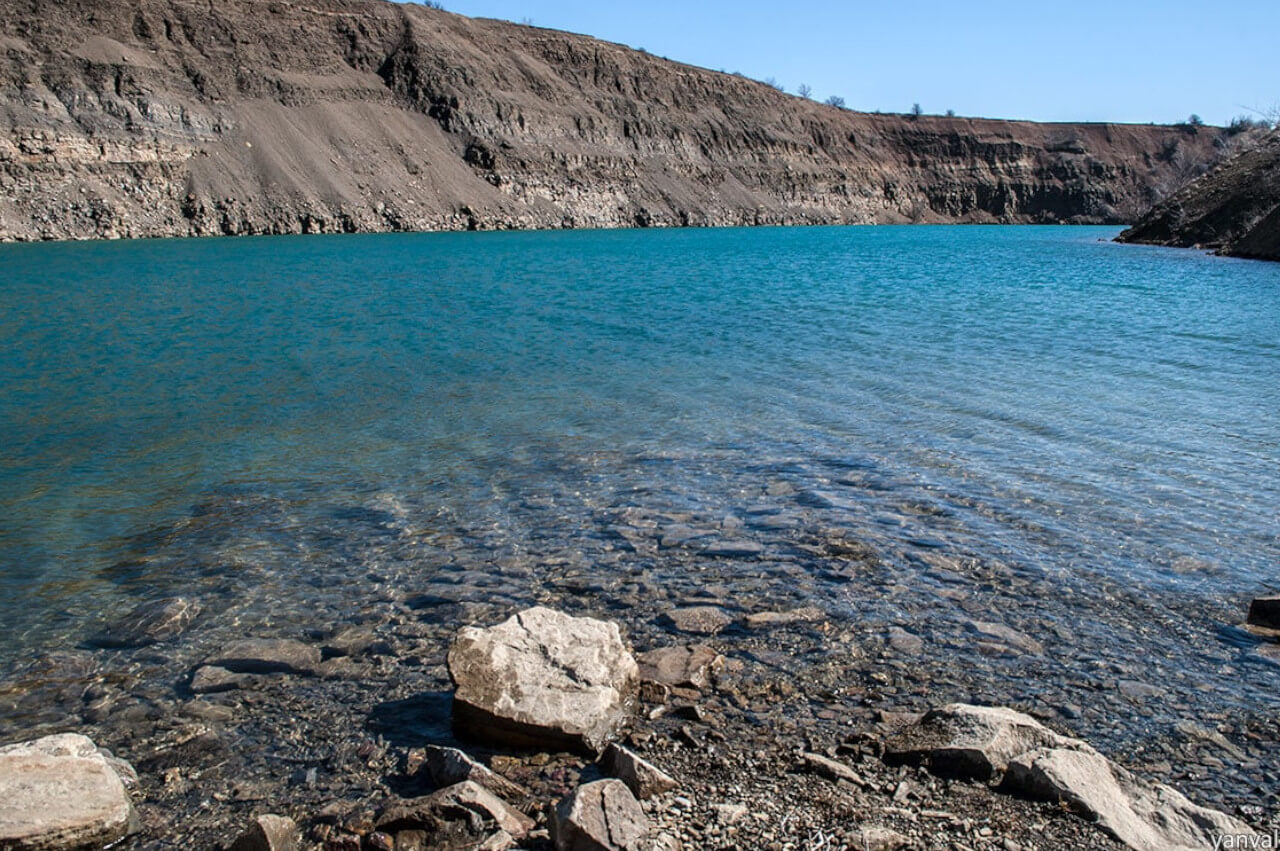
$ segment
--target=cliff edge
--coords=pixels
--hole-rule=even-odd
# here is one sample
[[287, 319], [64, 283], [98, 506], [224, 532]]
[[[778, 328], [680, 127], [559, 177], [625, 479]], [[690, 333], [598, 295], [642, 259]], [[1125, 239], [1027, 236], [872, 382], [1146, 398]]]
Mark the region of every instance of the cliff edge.
[[0, 240], [303, 232], [883, 222], [1125, 222], [1133, 219], [1222, 156], [1220, 134], [1209, 128], [1025, 122], [855, 113], [788, 95], [753, 80], [670, 61], [588, 37], [377, 0], [222, 0], [14, 0], [0, 22]]
[[1136, 224], [1117, 237], [1118, 241], [1211, 249], [1224, 255], [1280, 261], [1280, 132], [1274, 132], [1255, 148], [1237, 154], [1209, 173], [1189, 184], [1150, 211]]

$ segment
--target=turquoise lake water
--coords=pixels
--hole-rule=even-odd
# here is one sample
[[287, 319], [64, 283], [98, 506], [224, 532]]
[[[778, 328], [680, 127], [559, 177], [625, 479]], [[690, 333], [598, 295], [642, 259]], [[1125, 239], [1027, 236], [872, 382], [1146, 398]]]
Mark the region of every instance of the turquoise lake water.
[[[281, 528], [320, 529], [353, 552], [387, 526], [437, 523], [524, 537], [572, 536], [623, 492], [661, 507], [747, 515], [743, 490], [771, 476], [798, 517], [820, 510], [887, 552], [972, 553], [1027, 565], [1068, 581], [1105, 580], [1194, 597], [1246, 597], [1280, 585], [1280, 266], [1108, 242], [1116, 228], [1001, 227], [853, 227], [262, 238], [0, 246], [0, 650], [18, 655], [78, 640], [105, 609], [221, 579], [245, 559], [268, 562], [281, 577], [278, 606], [289, 606], [290, 585], [307, 580], [305, 563]], [[196, 519], [223, 512], [220, 538], [182, 537]], [[264, 532], [256, 501], [268, 498], [288, 518]]]

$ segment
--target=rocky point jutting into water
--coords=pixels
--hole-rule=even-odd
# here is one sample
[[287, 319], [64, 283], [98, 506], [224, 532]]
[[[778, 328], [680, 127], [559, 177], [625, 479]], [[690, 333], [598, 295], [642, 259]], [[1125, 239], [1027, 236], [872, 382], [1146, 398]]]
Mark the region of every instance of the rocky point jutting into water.
[[1211, 172], [1183, 188], [1158, 206], [1118, 237], [1119, 241], [1212, 249], [1223, 255], [1280, 260], [1280, 133], [1273, 134], [1256, 147], [1238, 154]]
[[677, 225], [934, 222], [1128, 222], [1208, 167], [1231, 145], [1211, 128], [1096, 124], [1046, 124], [947, 117], [860, 114], [796, 97], [745, 77], [693, 67], [587, 37], [378, 0], [333, 0], [205, 3], [194, 0], [30, 0], [9, 4], [0, 27], [0, 240], [264, 233]]

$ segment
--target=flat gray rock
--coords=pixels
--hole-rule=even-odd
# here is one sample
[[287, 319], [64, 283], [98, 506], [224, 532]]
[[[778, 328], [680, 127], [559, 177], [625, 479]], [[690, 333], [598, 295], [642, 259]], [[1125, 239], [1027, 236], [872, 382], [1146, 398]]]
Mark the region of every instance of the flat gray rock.
[[677, 784], [674, 779], [651, 763], [623, 746], [614, 743], [609, 745], [600, 761], [601, 767], [607, 774], [624, 782], [636, 798], [643, 800], [657, 796], [675, 788]]
[[0, 748], [0, 848], [39, 851], [107, 846], [121, 840], [130, 832], [133, 810], [125, 785], [105, 754], [87, 737], [77, 734], [58, 734]]
[[1134, 851], [1183, 851], [1216, 847], [1214, 837], [1255, 834], [1249, 826], [1221, 812], [1195, 805], [1171, 787], [1144, 780], [1109, 760], [1083, 741], [1059, 735], [1029, 716], [1007, 708], [952, 704], [926, 713], [920, 721], [886, 742], [886, 762], [922, 762], [936, 773], [999, 782], [1002, 789], [1021, 795], [1056, 802], [1095, 822]]
[[448, 654], [449, 671], [455, 685], [453, 716], [455, 729], [464, 736], [500, 744], [547, 749], [564, 749], [591, 754], [599, 753], [624, 724], [639, 685], [638, 668], [615, 623], [570, 616], [543, 606], [525, 610], [489, 629], [466, 627], [459, 631]]
[[637, 659], [639, 666], [639, 674], [642, 680], [672, 687], [704, 688], [708, 683], [711, 672], [723, 657], [712, 648], [705, 645], [690, 645], [659, 648], [639, 655]]
[[254, 676], [246, 674], [238, 674], [216, 665], [204, 665], [194, 670], [190, 684], [191, 691], [195, 694], [207, 694], [225, 692], [239, 689], [251, 684]]
[[254, 818], [246, 831], [239, 836], [231, 846], [230, 851], [297, 851], [301, 846], [301, 833], [296, 823], [290, 818], [274, 814], [264, 814]]
[[968, 623], [969, 628], [980, 635], [1001, 641], [1009, 646], [1026, 653], [1037, 655], [1044, 655], [1044, 648], [1040, 643], [1024, 633], [1002, 624], [991, 622], [973, 620]]
[[1217, 847], [1214, 837], [1256, 835], [1251, 827], [1224, 813], [1196, 805], [1172, 787], [1140, 779], [1087, 746], [1083, 748], [1042, 748], [1021, 755], [1010, 761], [1003, 785], [1009, 790], [1034, 798], [1064, 804], [1078, 814], [1096, 823], [1105, 831], [1135, 851], [1187, 851]]
[[321, 651], [315, 647], [293, 639], [246, 639], [231, 643], [204, 660], [204, 664], [220, 667], [236, 673], [256, 674], [275, 673], [302, 674], [313, 674], [321, 664]]
[[639, 851], [644, 845], [651, 827], [641, 807], [625, 784], [616, 779], [604, 779], [580, 786], [553, 811], [551, 823], [552, 837], [557, 851]]
[[918, 721], [887, 740], [885, 758], [892, 763], [923, 763], [938, 775], [990, 781], [1004, 772], [1011, 758], [1038, 748], [1083, 745], [1080, 741], [1058, 735], [1027, 715], [1008, 708], [951, 704], [929, 711]]
[[827, 614], [821, 609], [812, 605], [784, 611], [770, 611], [755, 613], [744, 617], [744, 625], [751, 629], [762, 629], [788, 625], [798, 623], [819, 621], [825, 618]]
[[834, 781], [845, 781], [860, 786], [865, 786], [865, 781], [850, 767], [836, 760], [814, 753], [802, 753], [801, 758], [801, 764], [810, 772]]

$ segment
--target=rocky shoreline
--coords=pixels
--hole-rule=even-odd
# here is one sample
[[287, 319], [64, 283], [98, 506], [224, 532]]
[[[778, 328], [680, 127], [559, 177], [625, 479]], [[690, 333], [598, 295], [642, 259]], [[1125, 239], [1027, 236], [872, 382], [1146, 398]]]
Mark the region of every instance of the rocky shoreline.
[[[1027, 849], [1066, 847], [1164, 849], [1215, 847], [1215, 837], [1244, 837], [1273, 828], [1262, 807], [1238, 806], [1239, 817], [1195, 806], [1178, 793], [1013, 709], [950, 704], [925, 713], [901, 711], [888, 695], [844, 695], [860, 673], [876, 678], [876, 665], [852, 667], [833, 683], [802, 667], [797, 677], [770, 671], [766, 653], [723, 642], [725, 630], [830, 642], [835, 625], [819, 607], [757, 611], [737, 618], [711, 603], [669, 610], [674, 640], [636, 655], [618, 623], [537, 607], [516, 613], [499, 625], [463, 627], [435, 659], [397, 656], [408, 623], [349, 628], [321, 639], [240, 639], [205, 657], [175, 689], [185, 695], [178, 716], [141, 742], [121, 728], [160, 720], [135, 711], [104, 712], [111, 723], [94, 725], [133, 765], [77, 735], [62, 735], [0, 749], [0, 846], [19, 848], [99, 847], [126, 837], [130, 848], [221, 847], [244, 851], [318, 848], [348, 851], [442, 848], [672, 849], [676, 848]], [[154, 647], [179, 638], [198, 613], [185, 599], [142, 605], [109, 632], [115, 645]], [[1280, 598], [1260, 598], [1242, 628], [1267, 641], [1280, 637]], [[84, 700], [87, 720], [106, 695], [65, 659], [66, 697]], [[887, 640], [899, 652], [919, 652], [919, 638], [899, 628]], [[1239, 753], [1222, 735], [1204, 728], [1198, 735]], [[423, 691], [424, 677], [386, 675], [415, 669], [439, 687]], [[247, 734], [234, 746], [223, 731], [234, 724]], [[371, 704], [365, 729], [345, 726]]]

